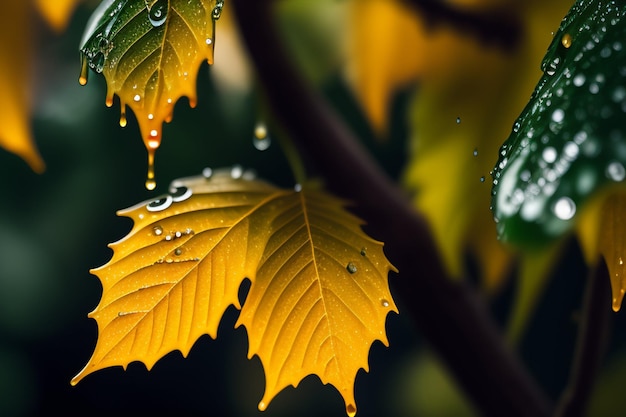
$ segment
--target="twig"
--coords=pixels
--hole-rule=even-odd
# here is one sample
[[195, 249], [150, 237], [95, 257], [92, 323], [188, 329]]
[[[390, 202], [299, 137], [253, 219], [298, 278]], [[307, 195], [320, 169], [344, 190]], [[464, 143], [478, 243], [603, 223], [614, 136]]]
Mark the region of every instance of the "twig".
[[498, 9], [481, 10], [479, 11], [466, 8], [463, 9], [448, 2], [437, 0], [404, 0], [418, 10], [432, 26], [447, 24], [450, 28], [470, 33], [485, 43], [494, 44], [507, 48], [513, 48], [517, 46], [522, 34], [522, 25], [519, 19], [509, 11], [502, 8]]
[[585, 415], [587, 406], [594, 384], [596, 375], [607, 344], [611, 314], [611, 299], [609, 275], [604, 260], [600, 260], [597, 266], [590, 273], [585, 294], [583, 317], [577, 340], [577, 349], [572, 363], [570, 376], [567, 386], [562, 395], [554, 417], [581, 417]]
[[480, 300], [466, 284], [453, 281], [447, 277], [426, 222], [415, 211], [404, 194], [384, 173], [318, 93], [308, 86], [292, 65], [276, 32], [276, 24], [272, 15], [272, 0], [234, 0], [232, 4], [244, 39], [273, 111], [301, 152], [319, 170], [331, 191], [354, 202], [357, 214], [369, 223], [368, 232], [385, 243], [386, 254], [400, 271], [400, 276], [391, 280], [395, 292], [402, 300], [403, 313], [410, 314], [423, 334], [447, 365], [460, 385], [486, 417], [542, 417], [550, 415], [551, 405], [503, 340]]

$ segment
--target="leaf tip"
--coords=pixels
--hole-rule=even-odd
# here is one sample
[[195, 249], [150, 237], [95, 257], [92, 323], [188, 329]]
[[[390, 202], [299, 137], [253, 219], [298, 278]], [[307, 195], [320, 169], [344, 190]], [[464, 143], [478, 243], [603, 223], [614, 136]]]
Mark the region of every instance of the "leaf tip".
[[354, 417], [356, 414], [356, 406], [353, 404], [347, 404], [346, 407], [346, 412], [349, 417]]

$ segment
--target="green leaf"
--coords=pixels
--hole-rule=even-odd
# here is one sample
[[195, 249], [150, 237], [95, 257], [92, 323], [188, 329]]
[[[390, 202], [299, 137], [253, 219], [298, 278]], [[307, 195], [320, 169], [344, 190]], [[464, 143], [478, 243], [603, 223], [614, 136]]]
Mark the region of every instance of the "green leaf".
[[626, 139], [623, 134], [626, 109], [626, 89], [624, 79], [626, 75], [626, 3], [604, 0], [583, 0], [576, 2], [562, 22], [542, 63], [544, 73], [527, 105], [513, 127], [511, 134], [501, 148], [498, 162], [493, 171], [492, 206], [499, 236], [503, 240], [522, 245], [534, 245], [551, 241], [569, 231], [582, 204], [600, 188], [623, 181], [626, 175]]

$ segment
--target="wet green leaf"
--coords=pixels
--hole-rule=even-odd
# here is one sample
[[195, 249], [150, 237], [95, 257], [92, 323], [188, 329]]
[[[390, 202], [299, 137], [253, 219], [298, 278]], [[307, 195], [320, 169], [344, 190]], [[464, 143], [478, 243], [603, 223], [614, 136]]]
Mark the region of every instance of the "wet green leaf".
[[511, 134], [501, 148], [499, 158], [493, 173], [492, 205], [499, 236], [503, 240], [523, 245], [546, 243], [570, 230], [581, 206], [593, 194], [602, 187], [623, 181], [626, 176], [626, 141], [624, 125], [626, 114], [626, 18], [626, 3], [604, 0], [582, 0], [576, 2], [562, 22], [542, 63], [543, 74], [528, 104], [514, 125]]

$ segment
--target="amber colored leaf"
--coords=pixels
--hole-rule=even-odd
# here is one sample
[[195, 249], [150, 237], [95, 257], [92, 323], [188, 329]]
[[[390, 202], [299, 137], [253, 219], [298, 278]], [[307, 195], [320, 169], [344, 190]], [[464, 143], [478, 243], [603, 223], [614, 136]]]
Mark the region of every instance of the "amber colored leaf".
[[147, 187], [151, 189], [155, 188], [153, 166], [154, 152], [161, 143], [163, 122], [171, 120], [174, 106], [180, 97], [187, 96], [192, 107], [196, 104], [196, 79], [199, 67], [203, 61], [213, 62], [215, 20], [219, 17], [223, 3], [215, 0], [104, 0], [89, 20], [81, 46], [83, 61], [80, 81], [83, 85], [87, 80], [88, 67], [104, 74], [107, 82], [107, 105], [112, 105], [114, 96], [119, 96], [122, 112], [120, 125], [126, 126], [125, 107], [130, 107], [136, 115], [144, 142], [149, 154], [149, 169]]
[[0, 112], [0, 146], [24, 159], [34, 171], [41, 173], [44, 169], [44, 164], [34, 144], [29, 122], [31, 106], [29, 98], [32, 82], [30, 78], [31, 68], [32, 35], [31, 6], [28, 1], [11, 1], [3, 3], [3, 10], [0, 16], [0, 96], [4, 103]]
[[82, 0], [35, 0], [35, 3], [41, 14], [52, 28], [59, 32], [65, 29], [72, 14], [75, 8]]
[[368, 369], [368, 350], [375, 339], [387, 344], [385, 322], [388, 311], [397, 311], [388, 287], [387, 274], [392, 267], [384, 256], [381, 243], [368, 238], [360, 229], [360, 221], [343, 209], [340, 201], [313, 187], [305, 187], [300, 191], [284, 190], [254, 179], [237, 168], [173, 182], [169, 194], [122, 211], [118, 214], [134, 219], [134, 226], [129, 235], [113, 245], [114, 255], [109, 263], [93, 271], [100, 279], [103, 289], [102, 300], [90, 316], [98, 323], [99, 335], [94, 353], [85, 368], [71, 381], [73, 385], [94, 371], [112, 366], [126, 366], [133, 361], [142, 361], [149, 369], [163, 356], [174, 349], [186, 354], [203, 333], [215, 338], [224, 311], [231, 305], [241, 308], [237, 292], [243, 280], [248, 277], [252, 283], [238, 323], [246, 326], [250, 341], [249, 355], [259, 355], [267, 375], [266, 393], [258, 408], [264, 409], [277, 392], [311, 374], [317, 374], [323, 382], [333, 384], [344, 398], [348, 414], [355, 414], [354, 381], [359, 368]]
[[320, 191], [305, 190], [283, 197], [277, 204], [277, 214], [271, 225], [273, 232], [266, 247], [238, 323], [246, 326], [250, 340], [249, 356], [258, 355], [266, 372], [266, 390], [258, 409], [264, 410], [275, 395], [289, 385], [297, 386], [306, 375], [317, 374], [324, 384], [330, 383], [336, 387], [344, 398], [348, 415], [355, 415], [354, 382], [359, 368], [368, 369], [368, 353], [371, 345], [376, 339], [388, 344], [385, 332], [385, 320], [389, 311], [397, 312], [387, 284], [388, 271], [394, 269], [385, 258], [381, 243], [368, 238], [361, 230], [359, 220], [343, 210], [341, 202]]

